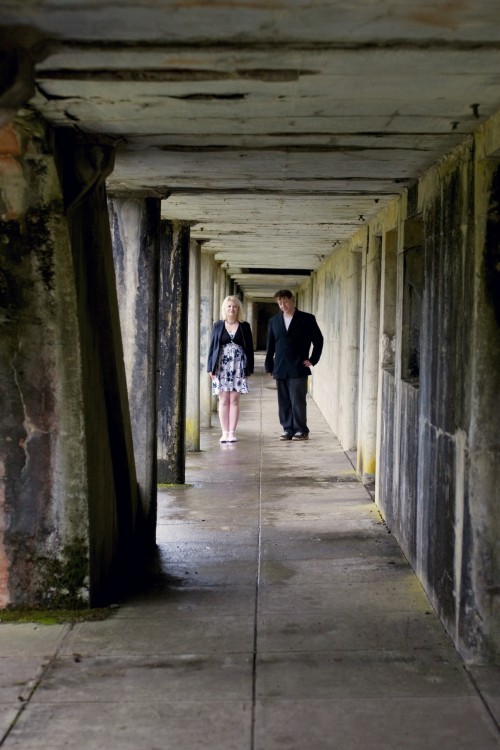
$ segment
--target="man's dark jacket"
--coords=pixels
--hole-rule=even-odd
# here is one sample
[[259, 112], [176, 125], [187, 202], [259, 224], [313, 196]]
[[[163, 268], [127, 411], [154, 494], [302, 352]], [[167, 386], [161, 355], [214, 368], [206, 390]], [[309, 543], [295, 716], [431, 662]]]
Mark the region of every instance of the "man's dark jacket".
[[[221, 337], [226, 323], [222, 320], [214, 322], [209, 349], [207, 367], [207, 371], [215, 373], [217, 369], [217, 365], [221, 347]], [[244, 321], [239, 323], [241, 333], [243, 340], [243, 347], [246, 357], [245, 375], [249, 376], [253, 374], [254, 370], [254, 354], [252, 332], [248, 322]]]
[[[313, 366], [319, 361], [323, 346], [323, 337], [314, 315], [296, 309], [287, 331], [281, 311], [269, 320], [267, 348], [265, 362], [265, 371], [272, 374], [275, 379], [295, 378], [306, 377], [310, 374], [310, 369], [303, 364], [304, 360], [309, 360]], [[313, 349], [310, 355], [311, 344]]]

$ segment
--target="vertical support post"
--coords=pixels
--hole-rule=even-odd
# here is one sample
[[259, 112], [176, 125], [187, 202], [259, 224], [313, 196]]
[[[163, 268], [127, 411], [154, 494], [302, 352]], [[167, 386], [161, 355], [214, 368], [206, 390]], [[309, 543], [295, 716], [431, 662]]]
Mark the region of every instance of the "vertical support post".
[[114, 259], [127, 381], [136, 469], [140, 500], [140, 513], [141, 535], [146, 546], [154, 545], [156, 524], [156, 495], [157, 473], [156, 467], [157, 439], [156, 431], [157, 415], [156, 392], [156, 348], [158, 305], [157, 299], [159, 259], [160, 201], [155, 198], [132, 198], [113, 197], [108, 203], [112, 233]]
[[57, 133], [57, 157], [63, 185], [78, 293], [77, 301], [81, 335], [82, 359], [84, 370], [84, 394], [89, 486], [89, 513], [91, 537], [90, 558], [92, 605], [108, 601], [119, 592], [118, 586], [126, 587], [136, 565], [133, 552], [135, 544], [139, 509], [137, 485], [118, 305], [105, 181], [113, 167], [114, 153], [108, 145], [90, 144], [86, 138], [75, 138], [71, 132], [62, 130]]
[[200, 451], [200, 445], [200, 273], [201, 253], [200, 246], [196, 241], [191, 241], [189, 247], [189, 289], [188, 312], [188, 339], [187, 362], [186, 436], [186, 451]]
[[364, 271], [364, 290], [363, 301], [364, 307], [362, 329], [362, 342], [360, 362], [360, 390], [359, 399], [360, 403], [358, 440], [357, 469], [365, 485], [374, 482], [375, 473], [377, 411], [378, 376], [379, 370], [380, 287], [381, 265], [381, 237], [373, 236], [369, 240]]
[[246, 304], [246, 319], [249, 324], [251, 329], [254, 342], [258, 341], [257, 340], [257, 336], [255, 316], [255, 304], [252, 300], [248, 300]]
[[185, 432], [188, 289], [189, 278], [189, 227], [177, 222], [172, 223], [166, 221], [161, 223], [160, 244], [159, 305], [159, 323], [157, 361], [158, 392], [158, 483], [185, 483]]
[[215, 263], [213, 254], [201, 251], [200, 316], [200, 425], [207, 428], [211, 427], [212, 397], [212, 387], [210, 378], [207, 372], [207, 362], [210, 339], [214, 318], [213, 314], [214, 300], [214, 279]]
[[[225, 292], [225, 272], [219, 264], [215, 269], [214, 280], [214, 289], [213, 312], [213, 320], [216, 321], [220, 319], [220, 312], [222, 303], [226, 295]], [[212, 396], [212, 410], [215, 414], [218, 410], [218, 396]]]

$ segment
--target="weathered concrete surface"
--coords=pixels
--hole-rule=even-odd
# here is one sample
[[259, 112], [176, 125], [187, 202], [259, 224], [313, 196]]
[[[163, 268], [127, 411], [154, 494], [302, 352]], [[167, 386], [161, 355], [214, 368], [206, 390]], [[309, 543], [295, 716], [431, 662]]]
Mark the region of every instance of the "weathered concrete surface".
[[351, 241], [337, 251], [315, 274], [311, 283], [307, 282], [301, 286], [298, 296], [299, 307], [315, 314], [325, 338], [322, 356], [313, 373], [314, 398], [328, 422], [346, 450], [355, 450], [357, 441], [360, 339], [360, 315], [362, 307], [362, 254], [361, 249], [366, 243], [366, 232], [360, 231]]
[[[497, 153], [499, 139], [498, 123], [494, 118], [479, 136], [427, 174], [401, 210], [412, 217], [417, 209], [422, 217], [420, 248], [408, 236], [408, 220], [401, 225], [399, 261], [397, 267], [398, 289], [395, 372], [382, 369], [377, 500], [386, 520], [424, 584], [433, 603], [466, 659], [491, 662], [498, 659], [498, 587], [499, 573], [497, 541], [500, 531], [497, 512], [498, 489], [493, 467], [497, 463], [498, 421], [494, 406], [498, 384], [498, 324], [490, 288], [496, 281], [496, 271], [484, 261], [488, 254], [488, 233], [496, 224], [495, 160], [487, 161], [485, 156]], [[423, 290], [420, 304], [410, 298]], [[407, 253], [415, 253], [410, 264]], [[473, 159], [478, 150], [482, 159]]]
[[456, 750], [499, 750], [500, 735], [488, 708], [499, 721], [498, 670], [465, 669], [392, 535], [381, 522], [375, 506], [315, 405], [309, 403], [310, 443], [280, 443], [275, 390], [263, 372], [260, 356], [249, 396], [243, 397], [238, 444], [221, 447], [215, 430], [203, 431], [201, 453], [188, 454], [185, 486], [166, 489], [159, 494], [158, 567], [147, 591], [126, 602], [105, 621], [80, 623], [70, 628], [0, 625], [0, 696], [17, 721], [3, 742], [4, 750], [63, 750], [102, 750], [104, 736], [109, 746], [133, 750], [150, 747], [216, 750], [298, 750], [365, 749]]
[[211, 426], [212, 401], [212, 384], [207, 371], [207, 362], [211, 333], [214, 320], [214, 283], [216, 266], [212, 253], [204, 252], [202, 247], [201, 259], [200, 302], [200, 360], [199, 364], [200, 376], [200, 424], [203, 429]]
[[140, 496], [140, 510], [137, 524], [143, 528], [141, 533], [146, 547], [154, 545], [156, 521], [157, 394], [156, 374], [157, 360], [159, 249], [160, 223], [160, 200], [155, 198], [114, 197], [108, 202], [112, 234], [114, 263], [116, 275], [125, 364], [137, 479]]
[[205, 240], [250, 297], [271, 297], [275, 285], [270, 273], [257, 278], [249, 271], [268, 267], [314, 270], [339, 242], [346, 242], [354, 232], [500, 107], [500, 99], [495, 82], [499, 61], [498, 11], [491, 0], [420, 8], [385, 0], [354, 5], [302, 0], [242, 5], [238, 3], [185, 5], [173, 0], [128, 3], [118, 10], [113, 2], [59, 6], [45, 0], [27, 6], [23, 0], [3, 0], [0, 24], [34, 31], [59, 41], [36, 69], [37, 92], [31, 103], [51, 121], [92, 133], [105, 133], [122, 143], [111, 182], [120, 190], [172, 193], [165, 219], [194, 222], [192, 238]]
[[201, 252], [200, 245], [192, 239], [189, 244], [189, 268], [188, 275], [189, 283], [187, 344], [186, 423], [185, 434], [186, 450], [200, 451], [200, 349], [201, 277]]
[[105, 181], [113, 166], [114, 149], [107, 143], [80, 137], [68, 131], [57, 131], [56, 136], [56, 153], [67, 216], [76, 292], [76, 307], [82, 368], [83, 412], [85, 436], [90, 548], [89, 555], [91, 602], [97, 604], [110, 601], [122, 587], [126, 587], [139, 560], [136, 556], [137, 531], [140, 527], [137, 485], [124, 361]]
[[160, 248], [160, 259], [158, 333], [158, 478], [159, 483], [183, 483], [185, 474], [185, 445], [187, 338], [189, 275], [189, 226], [177, 223], [173, 224], [163, 221], [161, 225]]
[[373, 484], [375, 476], [378, 380], [379, 372], [380, 318], [381, 258], [381, 237], [368, 233], [368, 245], [363, 253], [361, 298], [360, 367], [357, 454], [357, 471], [366, 484]]
[[88, 451], [84, 428], [84, 375], [82, 371], [81, 332], [76, 309], [77, 288], [68, 227], [62, 208], [63, 194], [44, 125], [36, 117], [24, 117], [0, 130], [0, 232], [2, 247], [0, 258], [0, 393], [1, 397], [0, 452], [0, 606], [75, 605], [89, 601], [90, 571], [88, 501]]
[[[208, 5], [193, 7], [169, 0], [117, 7], [115, 3], [69, 4], [5, 0], [0, 11], [0, 23], [59, 40], [36, 70], [37, 95], [29, 103], [53, 123], [88, 135], [88, 157], [106, 160], [106, 148], [91, 149], [92, 138], [105, 132], [109, 150], [119, 145], [117, 168], [107, 178], [112, 188], [158, 196], [172, 193], [161, 209], [165, 219], [190, 223], [193, 238], [205, 242], [219, 264], [216, 312], [222, 298], [237, 285], [250, 299], [268, 299], [281, 286], [299, 287], [305, 279], [300, 272], [314, 272], [300, 294], [312, 311], [323, 306], [337, 317], [321, 321], [328, 340], [324, 356], [313, 376], [313, 393], [346, 448], [355, 446], [360, 430], [360, 470], [371, 476], [374, 456], [379, 458], [380, 489], [391, 486], [390, 498], [377, 491], [380, 504], [389, 503], [397, 534], [452, 635], [466, 657], [498, 659], [499, 622], [498, 424], [494, 409], [498, 393], [497, 171], [499, 90], [497, 83], [500, 36], [497, 5], [489, 0], [424, 8], [382, 0], [333, 8], [330, 2]], [[109, 311], [82, 317], [84, 364], [98, 362], [107, 342], [100, 329], [112, 331], [111, 362], [101, 368], [92, 364], [89, 383], [84, 378], [85, 405], [96, 388], [96, 410], [120, 415], [107, 438], [89, 428], [92, 468], [104, 465], [103, 481], [91, 486], [102, 490], [123, 457], [129, 467], [129, 436], [112, 438], [126, 420], [118, 351], [113, 302]], [[353, 325], [358, 318], [375, 330], [378, 322], [370, 303], [380, 290], [365, 284], [366, 295], [359, 294], [355, 270], [343, 265], [358, 233], [366, 232], [386, 249], [386, 233], [397, 232], [397, 258], [390, 261], [397, 283], [386, 287], [380, 309], [380, 338], [353, 339]], [[95, 311], [102, 308], [107, 291], [108, 251], [105, 246], [105, 267], [82, 260], [85, 248], [79, 246], [74, 268], [82, 298], [97, 296]], [[375, 361], [394, 366], [394, 390], [384, 389]], [[348, 334], [337, 346], [335, 337], [341, 309], [348, 310]], [[112, 526], [114, 499], [104, 512], [98, 519]], [[164, 418], [164, 435], [176, 423], [177, 413]], [[396, 307], [396, 319], [388, 329], [383, 316]], [[390, 438], [391, 452], [380, 442], [382, 426]], [[173, 397], [183, 409], [183, 393], [172, 391]], [[341, 290], [341, 301], [321, 293]], [[104, 556], [113, 558], [114, 536]], [[94, 323], [98, 355], [92, 352]], [[134, 477], [124, 477], [125, 495]], [[89, 259], [95, 250], [88, 232]], [[134, 522], [126, 514], [120, 529]], [[387, 278], [382, 256], [382, 287]]]

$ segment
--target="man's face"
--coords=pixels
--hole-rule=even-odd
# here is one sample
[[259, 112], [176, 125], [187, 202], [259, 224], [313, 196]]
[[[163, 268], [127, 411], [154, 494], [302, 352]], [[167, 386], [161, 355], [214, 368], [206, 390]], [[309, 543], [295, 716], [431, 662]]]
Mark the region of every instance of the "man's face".
[[293, 298], [283, 297], [277, 298], [277, 303], [280, 309], [283, 313], [288, 315], [292, 315], [295, 309], [295, 303]]

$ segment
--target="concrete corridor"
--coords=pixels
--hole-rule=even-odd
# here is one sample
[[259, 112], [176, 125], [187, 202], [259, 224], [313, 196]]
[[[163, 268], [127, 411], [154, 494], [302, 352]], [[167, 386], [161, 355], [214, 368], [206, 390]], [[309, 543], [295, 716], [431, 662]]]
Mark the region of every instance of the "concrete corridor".
[[106, 748], [125, 750], [383, 750], [490, 750], [500, 747], [500, 704], [498, 670], [464, 666], [396, 543], [380, 519], [375, 506], [313, 402], [309, 401], [310, 442], [280, 442], [274, 381], [263, 375], [261, 358], [248, 396], [243, 397], [238, 444], [220, 446], [217, 427], [204, 432], [201, 452], [188, 455], [186, 486], [162, 489], [159, 496], [158, 542], [160, 562], [147, 591], [122, 605], [105, 621], [53, 626], [0, 624], [0, 694], [1, 748], [29, 750], [100, 750]]

